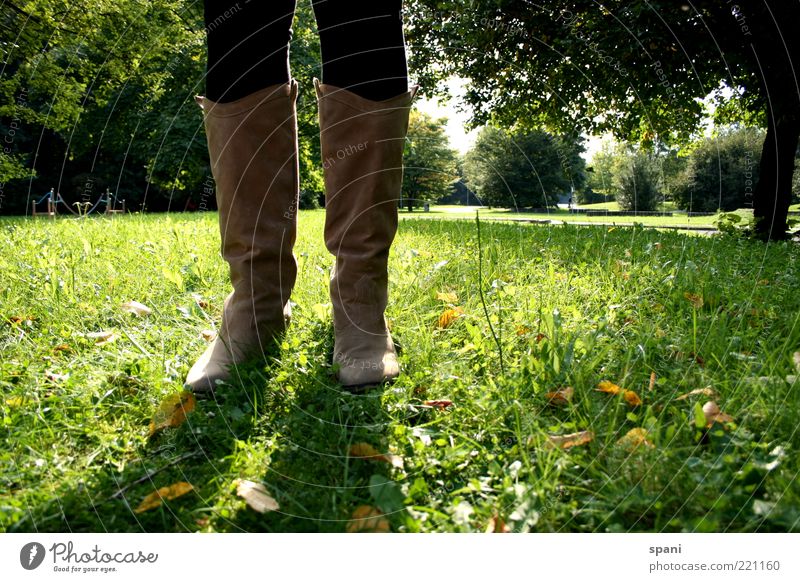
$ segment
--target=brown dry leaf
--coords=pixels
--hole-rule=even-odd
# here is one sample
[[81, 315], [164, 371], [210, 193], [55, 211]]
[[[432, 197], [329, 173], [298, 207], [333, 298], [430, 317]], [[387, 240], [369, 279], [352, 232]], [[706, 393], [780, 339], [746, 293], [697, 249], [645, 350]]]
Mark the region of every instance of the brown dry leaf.
[[195, 409], [196, 399], [193, 393], [187, 391], [177, 394], [172, 394], [163, 400], [150, 423], [150, 437], [163, 429], [180, 426], [186, 419], [186, 415]]
[[563, 435], [549, 435], [547, 443], [551, 448], [558, 448], [565, 449], [586, 444], [590, 442], [594, 439], [594, 433], [591, 431], [582, 431]]
[[503, 519], [496, 515], [489, 520], [486, 528], [485, 533], [508, 533], [511, 531], [510, 529]]
[[531, 332], [532, 330], [528, 326], [522, 325], [517, 325], [516, 328], [516, 334], [519, 336], [527, 334]]
[[598, 391], [606, 393], [615, 395], [620, 393], [622, 389], [618, 385], [606, 380], [602, 380], [604, 381], [599, 382], [597, 386]]
[[427, 400], [422, 403], [426, 406], [428, 406], [442, 410], [451, 406], [452, 406], [453, 402], [449, 400]]
[[24, 323], [29, 324], [37, 318], [35, 316], [27, 315], [23, 316], [11, 316], [7, 319], [7, 323], [14, 324]]
[[452, 324], [453, 320], [454, 321], [464, 313], [463, 309], [460, 307], [454, 307], [454, 308], [445, 310], [438, 318], [438, 328], [445, 328]]
[[721, 411], [718, 405], [713, 401], [708, 401], [702, 407], [707, 423], [708, 428], [716, 422], [722, 423], [733, 422], [733, 417]]
[[574, 395], [574, 387], [568, 386], [552, 392], [547, 392], [545, 395], [549, 405], [558, 406], [566, 406], [571, 402]]
[[366, 505], [361, 505], [355, 510], [347, 524], [346, 529], [347, 533], [385, 533], [390, 531], [390, 525], [388, 521], [384, 516], [377, 508]]
[[356, 443], [350, 446], [349, 455], [351, 457], [380, 462], [384, 462], [401, 469], [404, 467], [404, 462], [402, 458], [396, 455], [379, 453], [373, 446], [367, 443]]
[[140, 316], [148, 315], [153, 312], [150, 308], [141, 303], [137, 301], [129, 301], [121, 304], [121, 309], [126, 312], [134, 314]]
[[193, 490], [193, 486], [186, 482], [178, 482], [171, 485], [163, 487], [145, 497], [134, 512], [138, 514], [161, 506], [162, 502], [166, 500], [172, 500], [184, 495]]
[[279, 505], [275, 499], [269, 495], [263, 484], [241, 479], [238, 479], [233, 482], [237, 487], [236, 491], [238, 496], [245, 500], [246, 504], [252, 509], [260, 513], [265, 513], [279, 510]]
[[217, 334], [214, 330], [201, 330], [200, 335], [205, 341], [210, 342], [214, 340]]
[[451, 303], [456, 303], [458, 300], [457, 294], [453, 292], [437, 292], [437, 299], [443, 301]]
[[655, 371], [651, 371], [650, 379], [648, 387], [648, 392], [652, 392], [654, 388], [656, 380], [656, 375]]
[[95, 345], [102, 345], [116, 341], [120, 337], [117, 333], [113, 331], [101, 331], [99, 332], [91, 332], [86, 334], [85, 337], [95, 340]]
[[547, 337], [546, 335], [542, 333], [538, 333], [535, 340], [537, 344], [543, 340], [543, 339], [547, 339]]
[[634, 391], [629, 390], [625, 390], [623, 396], [624, 400], [631, 406], [640, 406], [642, 403], [642, 401], [638, 394]]
[[704, 302], [702, 296], [698, 294], [686, 292], [684, 294], [685, 299], [690, 302], [695, 309], [699, 309], [703, 306]]
[[53, 352], [57, 354], [60, 353], [68, 353], [72, 351], [71, 347], [67, 344], [59, 344], [53, 348]]
[[685, 400], [693, 396], [697, 395], [701, 395], [712, 398], [717, 398], [719, 394], [709, 386], [708, 387], [700, 388], [691, 391], [676, 398], [677, 401]]
[[649, 447], [655, 446], [651, 442], [647, 440], [647, 430], [643, 428], [634, 428], [629, 431], [621, 438], [617, 442], [618, 445], [631, 450], [635, 449], [642, 445]]

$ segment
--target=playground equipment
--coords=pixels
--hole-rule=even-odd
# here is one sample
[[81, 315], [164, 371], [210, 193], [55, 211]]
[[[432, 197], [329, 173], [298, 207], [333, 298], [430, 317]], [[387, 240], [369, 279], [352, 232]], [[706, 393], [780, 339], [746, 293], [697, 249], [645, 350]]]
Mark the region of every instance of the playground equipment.
[[[65, 200], [61, 197], [60, 193], [55, 193], [53, 188], [37, 201], [31, 199], [31, 204], [32, 216], [48, 216], [54, 218], [58, 214], [56, 206], [60, 203], [66, 207], [68, 211], [79, 218], [86, 216], [96, 211], [98, 207], [101, 203], [105, 203], [105, 208], [103, 213], [107, 215], [125, 213], [125, 199], [117, 200], [115, 196], [107, 189], [94, 204], [90, 209], [83, 213], [74, 211]], [[37, 210], [37, 207], [44, 201], [46, 201], [46, 211]]]

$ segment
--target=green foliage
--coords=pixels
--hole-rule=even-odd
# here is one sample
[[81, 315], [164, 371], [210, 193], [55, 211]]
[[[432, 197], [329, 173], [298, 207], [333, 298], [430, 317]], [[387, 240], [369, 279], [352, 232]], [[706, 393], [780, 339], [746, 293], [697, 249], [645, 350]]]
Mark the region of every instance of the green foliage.
[[627, 154], [619, 163], [616, 170], [615, 180], [617, 190], [616, 199], [621, 209], [629, 211], [655, 211], [660, 200], [661, 194], [659, 186], [660, 178], [660, 170], [657, 159], [651, 154], [640, 150], [636, 150]]
[[754, 189], [758, 179], [760, 156], [764, 135], [763, 131], [752, 128], [731, 128], [717, 136], [699, 141], [690, 148], [687, 165], [672, 196], [679, 207], [691, 211], [714, 212], [718, 210], [729, 211], [752, 206]]
[[585, 183], [585, 165], [580, 153], [584, 150], [578, 141], [552, 135], [542, 130], [527, 130], [505, 131], [493, 126], [487, 126], [481, 130], [472, 149], [467, 153], [464, 163], [464, 171], [468, 186], [474, 190], [485, 204], [518, 208], [555, 206], [560, 195], [581, 189]]
[[[292, 295], [292, 325], [279, 348], [262, 360], [238, 366], [232, 381], [219, 387], [216, 400], [200, 401], [185, 423], [148, 438], [148, 423], [164, 398], [180, 391], [185, 373], [208, 344], [200, 332], [216, 326], [231, 282], [218, 250], [218, 227], [214, 213], [93, 217], [82, 220], [0, 218], [0, 245], [0, 270], [12, 284], [0, 288], [0, 432], [0, 530], [12, 532], [184, 532], [189, 531], [344, 532], [355, 509], [363, 505], [378, 506], [395, 532], [481, 532], [495, 516], [515, 532], [590, 532], [797, 531], [800, 526], [799, 392], [794, 354], [800, 345], [800, 248], [791, 244], [762, 245], [732, 237], [704, 237], [652, 229], [505, 224], [481, 220], [481, 272], [475, 220], [402, 219], [390, 258], [390, 299], [387, 315], [400, 345], [401, 375], [392, 386], [353, 397], [331, 378], [332, 334], [327, 276], [331, 260], [323, 241], [324, 212], [300, 211], [297, 247], [300, 275]], [[280, 512], [256, 514], [236, 494], [235, 479], [260, 481], [280, 505]], [[131, 512], [147, 494], [178, 481], [191, 482], [194, 492], [139, 515]], [[565, 450], [548, 446], [549, 437], [588, 430], [595, 435], [591, 442]], [[638, 393], [643, 403], [633, 408], [620, 397], [595, 391], [602, 379]], [[734, 422], [706, 427], [699, 413], [707, 400], [714, 400]], [[355, 443], [366, 443], [403, 464], [348, 455]], [[573, 386], [574, 398], [565, 406], [548, 405], [547, 391]], [[121, 303], [141, 300], [153, 313], [140, 317], [121, 310]], [[457, 305], [464, 313], [444, 329], [436, 325], [442, 312]], [[634, 428], [650, 442], [631, 449], [619, 443]], [[433, 400], [452, 402], [442, 410], [425, 403]], [[716, 393], [679, 396], [708, 387]]]
[[433, 201], [448, 195], [457, 176], [457, 156], [455, 151], [450, 148], [445, 129], [447, 120], [445, 118], [437, 119], [416, 110], [411, 111], [404, 154], [403, 185], [402, 195], [404, 199], [401, 206], [405, 205], [410, 210], [426, 201]]

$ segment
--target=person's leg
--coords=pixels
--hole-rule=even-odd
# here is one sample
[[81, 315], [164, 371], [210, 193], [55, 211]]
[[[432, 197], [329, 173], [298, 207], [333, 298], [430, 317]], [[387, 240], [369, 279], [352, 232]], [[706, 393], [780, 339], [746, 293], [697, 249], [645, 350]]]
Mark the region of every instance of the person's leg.
[[290, 77], [288, 54], [292, 35], [291, 28], [296, 0], [204, 0], [204, 13], [208, 52], [206, 75], [206, 97], [216, 102], [230, 102], [268, 86], [288, 82]]
[[326, 247], [336, 258], [330, 282], [335, 340], [333, 361], [338, 367], [337, 376], [342, 385], [349, 388], [391, 381], [400, 374], [394, 344], [384, 314], [388, 299], [388, 260], [391, 245], [397, 230], [397, 210], [402, 181], [402, 158], [411, 104], [417, 88], [408, 89], [400, 0], [349, 1], [345, 0], [318, 0], [314, 4], [322, 45], [324, 84], [316, 82], [319, 106], [321, 147], [325, 183], [326, 215], [324, 236]]
[[322, 57], [322, 81], [326, 84], [346, 89], [364, 98], [377, 101], [394, 97], [408, 90], [408, 72], [402, 22], [402, 0], [313, 0], [313, 7], [320, 37]]
[[296, 104], [297, 82], [289, 80], [286, 56], [294, 1], [258, 1], [233, 3], [206, 0], [210, 59], [208, 85], [209, 95], [196, 98], [202, 109], [212, 173], [216, 187], [222, 256], [229, 265], [232, 292], [225, 298], [218, 335], [190, 369], [184, 384], [197, 393], [214, 392], [217, 381], [230, 379], [236, 365], [262, 354], [284, 330], [291, 314], [289, 300], [296, 278], [297, 265], [293, 252], [296, 235], [299, 184], [298, 175]]

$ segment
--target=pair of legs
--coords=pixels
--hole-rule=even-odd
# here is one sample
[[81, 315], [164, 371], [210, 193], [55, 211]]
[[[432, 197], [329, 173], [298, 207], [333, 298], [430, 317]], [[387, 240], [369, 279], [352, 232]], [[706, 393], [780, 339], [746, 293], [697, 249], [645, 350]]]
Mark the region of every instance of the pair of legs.
[[[226, 297], [219, 334], [192, 367], [184, 384], [196, 392], [209, 392], [232, 375], [236, 364], [262, 354], [292, 319], [289, 300], [298, 270], [292, 249], [295, 243], [299, 186], [296, 105], [298, 85], [289, 75], [288, 56], [294, 0], [248, 1], [232, 5], [216, 0], [206, 0], [206, 27], [209, 45], [207, 96], [197, 98], [203, 114], [219, 212], [222, 257], [229, 263], [233, 292]], [[397, 229], [397, 207], [402, 181], [402, 156], [411, 103], [417, 88], [408, 89], [400, 0], [316, 0], [313, 5], [320, 32], [325, 83], [314, 80], [318, 101], [325, 190], [325, 245], [336, 260], [331, 272], [330, 289], [335, 339], [333, 361], [340, 382], [350, 389], [394, 379], [399, 373], [395, 349], [384, 314], [387, 298], [389, 250]]]
[[[319, 32], [322, 56], [322, 79], [324, 83], [349, 90], [369, 100], [385, 100], [407, 91], [408, 75], [402, 24], [402, 0], [314, 0], [312, 4]], [[204, 5], [208, 47], [208, 60], [206, 82], [206, 96], [214, 102], [231, 102], [268, 86], [288, 82], [290, 78], [289, 51], [296, 0], [240, 0], [234, 4], [229, 0], [205, 0]]]

